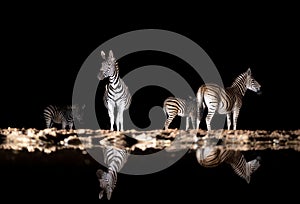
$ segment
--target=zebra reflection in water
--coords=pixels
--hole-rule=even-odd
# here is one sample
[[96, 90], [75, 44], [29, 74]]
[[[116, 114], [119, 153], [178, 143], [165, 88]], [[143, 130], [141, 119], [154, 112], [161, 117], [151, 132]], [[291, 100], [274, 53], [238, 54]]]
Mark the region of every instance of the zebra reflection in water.
[[128, 150], [113, 148], [115, 147], [103, 147], [103, 152], [104, 162], [107, 166], [107, 171], [100, 169], [97, 170], [96, 174], [100, 183], [100, 186], [101, 190], [99, 194], [99, 198], [100, 200], [103, 196], [105, 191], [107, 198], [109, 200], [110, 200], [114, 189], [116, 187], [117, 179], [117, 175], [118, 173], [127, 161], [129, 154]]
[[198, 148], [196, 151], [196, 156], [197, 160], [201, 166], [205, 167], [210, 168], [218, 166], [223, 163], [226, 163], [230, 165], [235, 173], [242, 178], [246, 180], [247, 183], [250, 183], [251, 176], [259, 167], [261, 158], [258, 156], [257, 158], [247, 162], [244, 156], [240, 151], [230, 150], [221, 149], [213, 147], [206, 147], [202, 148]]

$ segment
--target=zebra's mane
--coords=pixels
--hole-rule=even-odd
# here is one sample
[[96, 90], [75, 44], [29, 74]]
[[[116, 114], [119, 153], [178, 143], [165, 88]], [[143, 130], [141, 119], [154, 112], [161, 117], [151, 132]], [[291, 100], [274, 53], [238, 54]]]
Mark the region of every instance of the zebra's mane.
[[229, 89], [231, 89], [235, 90], [235, 93], [237, 90], [237, 93], [241, 94], [243, 97], [247, 89], [246, 86], [246, 81], [248, 76], [247, 72], [244, 73], [240, 74], [234, 81]]
[[238, 86], [242, 84], [244, 85], [247, 77], [247, 73], [243, 73], [241, 74], [237, 77], [236, 77], [231, 86], [231, 87], [235, 86], [239, 85]]
[[115, 70], [119, 72], [119, 68], [118, 61], [115, 60], [115, 62], [114, 60]]

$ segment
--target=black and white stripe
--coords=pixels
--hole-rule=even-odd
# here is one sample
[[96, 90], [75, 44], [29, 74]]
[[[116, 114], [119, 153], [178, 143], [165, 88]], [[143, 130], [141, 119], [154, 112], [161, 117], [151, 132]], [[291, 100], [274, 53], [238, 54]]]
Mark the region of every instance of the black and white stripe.
[[236, 130], [237, 125], [237, 121], [242, 103], [242, 99], [247, 89], [251, 90], [255, 92], [259, 92], [261, 87], [259, 83], [252, 77], [250, 67], [247, 71], [239, 75], [234, 81], [231, 86], [224, 89], [218, 85], [214, 84], [205, 84], [201, 86], [198, 90], [197, 95], [197, 126], [198, 128], [202, 117], [201, 111], [207, 106], [208, 112], [206, 117], [206, 121], [207, 129], [211, 131], [211, 121], [216, 111], [220, 114], [227, 114], [227, 127], [229, 131], [231, 124], [231, 114], [233, 114], [233, 129]]
[[196, 99], [191, 98], [190, 96], [187, 100], [179, 98], [173, 97], [169, 97], [164, 101], [163, 105], [163, 109], [167, 117], [166, 121], [165, 122], [164, 128], [168, 130], [169, 126], [175, 117], [176, 116], [186, 117], [186, 131], [189, 127], [189, 119], [190, 117], [191, 121], [194, 130], [196, 126], [195, 121], [196, 123], [196, 113], [197, 115], [196, 106]]
[[112, 51], [110, 49], [109, 54], [106, 60], [105, 53], [101, 51], [102, 58], [105, 60], [102, 64], [98, 78], [99, 80], [103, 80], [105, 78], [109, 77], [109, 82], [106, 86], [106, 88], [103, 99], [105, 107], [108, 109], [108, 113], [110, 118], [111, 129], [113, 132], [114, 118], [114, 109], [117, 108], [117, 114], [116, 121], [117, 131], [124, 131], [123, 124], [123, 112], [130, 107], [131, 99], [131, 95], [128, 88], [124, 82], [119, 76], [119, 71], [118, 64], [115, 59]]
[[240, 151], [230, 150], [221, 149], [213, 147], [205, 147], [203, 148], [198, 148], [196, 151], [196, 156], [197, 160], [201, 166], [205, 167], [210, 168], [218, 166], [224, 162], [225, 163], [229, 164], [237, 175], [246, 180], [247, 183], [249, 183], [251, 178], [251, 174], [257, 170], [260, 166], [260, 157], [257, 157], [257, 158], [247, 162], [244, 156]]
[[80, 122], [82, 121], [84, 105], [81, 107], [78, 105], [67, 105], [63, 106], [55, 105], [50, 105], [45, 108], [43, 113], [46, 125], [46, 128], [51, 128], [54, 124], [60, 124], [62, 125], [62, 129], [66, 129], [67, 125], [71, 130], [73, 127], [74, 123], [74, 119], [76, 119]]
[[102, 169], [98, 169], [96, 173], [97, 176], [100, 183], [101, 190], [99, 194], [99, 198], [100, 200], [103, 196], [105, 191], [107, 198], [109, 201], [110, 199], [113, 191], [116, 185], [117, 181], [117, 175], [118, 173], [127, 161], [129, 153], [127, 150], [114, 148], [115, 147], [104, 147], [103, 150], [104, 162], [107, 166], [107, 172], [103, 171]]

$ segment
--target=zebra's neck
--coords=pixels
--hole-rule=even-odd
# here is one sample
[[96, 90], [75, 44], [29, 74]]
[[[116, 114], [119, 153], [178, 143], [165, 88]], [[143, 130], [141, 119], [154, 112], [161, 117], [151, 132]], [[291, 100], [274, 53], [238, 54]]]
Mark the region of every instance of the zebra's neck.
[[115, 86], [117, 86], [119, 82], [119, 71], [118, 64], [119, 63], [115, 62], [115, 67], [113, 75], [109, 77], [109, 81], [110, 85]]
[[244, 96], [247, 89], [246, 84], [246, 79], [247, 77], [245, 73], [242, 73], [244, 74], [239, 75], [232, 84], [230, 88], [234, 90], [234, 92], [242, 96]]

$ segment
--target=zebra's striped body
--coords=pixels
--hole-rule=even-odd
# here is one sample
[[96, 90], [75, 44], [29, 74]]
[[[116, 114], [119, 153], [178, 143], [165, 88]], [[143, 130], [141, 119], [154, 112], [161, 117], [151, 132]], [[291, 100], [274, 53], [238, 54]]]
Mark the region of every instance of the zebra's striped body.
[[207, 129], [211, 131], [211, 122], [213, 115], [217, 112], [220, 114], [227, 114], [227, 127], [229, 131], [231, 124], [231, 114], [233, 114], [233, 129], [236, 130], [237, 125], [237, 121], [239, 114], [240, 109], [242, 105], [242, 99], [247, 89], [251, 90], [255, 92], [260, 92], [260, 84], [251, 76], [251, 72], [250, 67], [247, 71], [239, 75], [232, 84], [231, 86], [224, 89], [216, 84], [205, 84], [201, 86], [198, 90], [197, 95], [197, 127], [199, 127], [200, 121], [202, 117], [200, 113], [207, 105], [208, 111], [206, 118]]
[[99, 194], [99, 198], [100, 200], [103, 196], [104, 192], [106, 193], [108, 201], [110, 199], [113, 191], [116, 185], [117, 181], [117, 175], [118, 173], [127, 161], [128, 155], [129, 155], [128, 151], [111, 147], [105, 147], [104, 149], [103, 147], [104, 162], [107, 166], [107, 172], [103, 171], [102, 169], [98, 169], [96, 173], [97, 176], [100, 183], [101, 190]]
[[229, 164], [237, 175], [246, 180], [247, 183], [249, 183], [251, 178], [251, 174], [257, 170], [259, 168], [260, 164], [260, 157], [258, 157], [248, 162], [246, 160], [243, 155], [240, 151], [228, 150], [220, 149], [212, 147], [206, 147], [204, 148], [198, 148], [196, 151], [196, 156], [197, 160], [201, 166], [209, 168], [215, 167], [223, 163], [223, 162]]
[[83, 113], [84, 106], [80, 107], [79, 105], [68, 105], [64, 106], [52, 105], [48, 105], [44, 110], [44, 117], [47, 129], [52, 127], [54, 123], [62, 125], [62, 129], [66, 129], [67, 125], [71, 130], [73, 128], [74, 120], [75, 119], [76, 119], [80, 122], [82, 121]]
[[109, 77], [109, 82], [106, 87], [103, 99], [105, 107], [108, 109], [108, 113], [110, 118], [110, 126], [111, 124], [110, 130], [114, 130], [113, 126], [115, 121], [114, 110], [117, 107], [117, 114], [116, 121], [117, 131], [121, 130], [122, 131], [124, 130], [123, 125], [123, 112], [130, 107], [131, 99], [131, 95], [128, 88], [124, 82], [119, 76], [119, 70], [118, 65], [112, 51], [110, 49], [109, 54], [106, 60], [105, 53], [101, 51], [102, 58], [105, 60], [102, 64], [98, 78], [99, 80], [103, 80], [105, 78]]
[[163, 105], [163, 109], [167, 117], [167, 118], [164, 126], [167, 130], [172, 121], [177, 115], [182, 117], [186, 117], [186, 131], [189, 127], [189, 118], [191, 119], [192, 125], [195, 130], [196, 122], [196, 112], [197, 114], [196, 107], [196, 101], [191, 98], [187, 99], [187, 100], [179, 98], [173, 97], [169, 97], [164, 101]]

